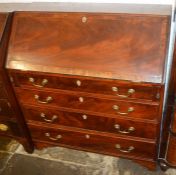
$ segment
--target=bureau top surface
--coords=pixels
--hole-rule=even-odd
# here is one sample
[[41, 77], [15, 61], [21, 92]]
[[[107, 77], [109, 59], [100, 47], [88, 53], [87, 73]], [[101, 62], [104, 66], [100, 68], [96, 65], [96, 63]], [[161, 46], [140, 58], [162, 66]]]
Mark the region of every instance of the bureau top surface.
[[88, 76], [117, 79], [138, 82], [143, 82], [162, 83], [163, 81], [164, 72], [170, 22], [170, 17], [166, 15], [124, 14], [116, 13], [72, 13], [20, 12], [15, 12], [12, 27], [12, 31], [10, 39], [6, 65], [7, 68], [12, 69], [35, 71], [76, 75]]
[[8, 13], [0, 13], [0, 42], [4, 31], [4, 30], [6, 23], [8, 15]]

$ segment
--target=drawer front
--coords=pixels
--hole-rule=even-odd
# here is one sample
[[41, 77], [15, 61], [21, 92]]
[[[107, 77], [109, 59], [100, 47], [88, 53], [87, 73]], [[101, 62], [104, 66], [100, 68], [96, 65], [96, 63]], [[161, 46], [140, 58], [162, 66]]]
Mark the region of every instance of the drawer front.
[[11, 107], [10, 108], [10, 103], [6, 100], [4, 100], [0, 99], [0, 116], [5, 116], [12, 117], [13, 113]]
[[96, 134], [92, 132], [69, 130], [65, 128], [59, 129], [47, 127], [46, 123], [43, 127], [43, 125], [29, 125], [29, 127], [31, 131], [32, 137], [34, 140], [38, 140], [42, 141], [55, 143], [63, 145], [69, 145], [75, 147], [83, 148], [93, 150], [91, 151], [103, 152], [108, 153], [108, 152], [116, 155], [120, 155], [121, 154], [127, 156], [131, 156], [149, 158], [153, 158], [153, 160], [156, 156], [155, 144], [146, 142], [130, 140], [118, 137], [112, 137], [112, 136]]
[[175, 166], [176, 166], [176, 137], [175, 137], [171, 135], [170, 135], [168, 148], [167, 157], [167, 161], [171, 164]]
[[146, 138], [152, 139], [156, 139], [157, 125], [152, 123], [139, 122], [135, 121], [135, 122], [130, 120], [113, 118], [105, 117], [101, 116], [91, 115], [84, 113], [79, 113], [49, 109], [43, 108], [28, 107], [27, 106], [23, 107], [24, 116], [25, 116], [26, 120], [31, 122], [36, 121], [44, 123], [56, 124], [61, 125], [74, 127], [87, 129], [92, 130], [96, 130], [105, 132], [109, 132], [122, 135], [132, 136]]
[[16, 89], [17, 93], [21, 103], [26, 104], [39, 105], [51, 107], [62, 107], [76, 109], [90, 111], [94, 112], [112, 114], [118, 116], [124, 116], [136, 118], [141, 118], [155, 120], [157, 116], [158, 112], [158, 105], [143, 104], [130, 102], [114, 100], [110, 100], [91, 97], [90, 96], [80, 95], [77, 93], [73, 94], [61, 93], [47, 92], [34, 90], [20, 89]]
[[15, 136], [21, 136], [21, 133], [19, 128], [16, 122], [14, 121], [8, 121], [0, 119], [0, 135]]
[[158, 86], [150, 85], [152, 84], [145, 85], [141, 83], [139, 84], [132, 83], [113, 80], [101, 79], [93, 78], [89, 78], [77, 76], [71, 76], [73, 77], [67, 76], [60, 76], [62, 75], [54, 76], [50, 76], [42, 74], [40, 75], [32, 73], [15, 73], [11, 76], [16, 78], [15, 79], [17, 86], [23, 87], [27, 86], [45, 88], [52, 88], [65, 90], [80, 91], [84, 92], [101, 94], [108, 95], [121, 99], [142, 99], [156, 101], [160, 98], [160, 94], [161, 88]]

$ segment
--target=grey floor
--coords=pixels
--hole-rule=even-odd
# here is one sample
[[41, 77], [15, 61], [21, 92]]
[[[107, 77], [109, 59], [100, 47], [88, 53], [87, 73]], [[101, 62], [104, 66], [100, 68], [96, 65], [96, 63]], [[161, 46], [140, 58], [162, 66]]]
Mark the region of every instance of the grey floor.
[[81, 151], [77, 151], [65, 148], [55, 147], [44, 149], [40, 151], [36, 150], [33, 154], [28, 154], [24, 151], [22, 146], [15, 141], [11, 141], [7, 139], [0, 138], [0, 175], [176, 175], [176, 170], [170, 169], [163, 173], [159, 169], [155, 172], [150, 172], [145, 168], [131, 161], [97, 154], [89, 153]]

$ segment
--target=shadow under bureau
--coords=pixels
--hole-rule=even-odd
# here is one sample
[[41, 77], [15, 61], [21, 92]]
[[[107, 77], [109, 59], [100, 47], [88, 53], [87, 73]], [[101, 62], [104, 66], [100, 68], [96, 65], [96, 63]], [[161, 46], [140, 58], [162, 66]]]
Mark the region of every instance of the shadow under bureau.
[[162, 14], [134, 14], [112, 13], [67, 13], [62, 12], [58, 13], [40, 12], [14, 12], [7, 56], [6, 67], [19, 103], [36, 149], [51, 146], [61, 146], [93, 152], [128, 158], [133, 160], [151, 169], [155, 168], [157, 163], [159, 142], [160, 138], [160, 126], [162, 121], [163, 101], [165, 82], [165, 68], [168, 45], [169, 32], [170, 28], [170, 15]]

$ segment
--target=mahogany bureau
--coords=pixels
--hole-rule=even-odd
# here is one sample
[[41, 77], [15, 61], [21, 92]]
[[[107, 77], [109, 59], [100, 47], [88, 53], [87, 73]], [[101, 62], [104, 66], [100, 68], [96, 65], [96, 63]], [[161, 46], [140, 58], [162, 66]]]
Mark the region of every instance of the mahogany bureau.
[[33, 148], [29, 133], [26, 126], [25, 127], [25, 122], [17, 102], [11, 86], [5, 69], [4, 69], [6, 50], [8, 42], [8, 41], [12, 15], [8, 13], [0, 13], [0, 136], [11, 137], [15, 138], [17, 140], [24, 145], [25, 149], [29, 152], [33, 152]]
[[42, 148], [50, 146], [60, 146], [128, 158], [133, 160], [151, 169], [156, 167], [158, 155], [158, 148], [160, 136], [160, 125], [162, 121], [163, 100], [165, 84], [165, 68], [168, 45], [169, 32], [170, 28], [170, 16], [163, 14], [158, 15], [154, 14], [101, 13], [27, 12], [14, 12], [7, 56], [6, 66], [9, 77], [12, 81], [12, 85], [29, 129], [35, 148]]

